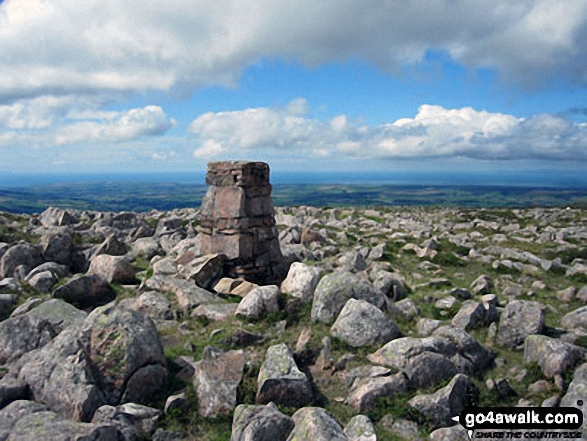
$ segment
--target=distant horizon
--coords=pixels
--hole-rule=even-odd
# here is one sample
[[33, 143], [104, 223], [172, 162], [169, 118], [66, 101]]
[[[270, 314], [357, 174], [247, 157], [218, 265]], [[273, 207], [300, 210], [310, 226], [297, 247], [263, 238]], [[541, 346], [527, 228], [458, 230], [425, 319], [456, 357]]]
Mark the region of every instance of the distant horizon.
[[[491, 186], [553, 188], [587, 188], [587, 177], [585, 173], [571, 171], [563, 174], [557, 171], [547, 170], [537, 170], [514, 174], [503, 172], [470, 173], [425, 171], [403, 172], [385, 172], [381, 171], [365, 173], [357, 171], [326, 172], [312, 171], [271, 171], [271, 183], [275, 185], [300, 185], [304, 184], [337, 185], [351, 184], [356, 185], [442, 186]], [[205, 170], [190, 172], [130, 172], [60, 173], [8, 173], [0, 176], [0, 189], [38, 186], [42, 185], [79, 184], [91, 182], [100, 183], [142, 182], [189, 184], [194, 185], [205, 184]]]

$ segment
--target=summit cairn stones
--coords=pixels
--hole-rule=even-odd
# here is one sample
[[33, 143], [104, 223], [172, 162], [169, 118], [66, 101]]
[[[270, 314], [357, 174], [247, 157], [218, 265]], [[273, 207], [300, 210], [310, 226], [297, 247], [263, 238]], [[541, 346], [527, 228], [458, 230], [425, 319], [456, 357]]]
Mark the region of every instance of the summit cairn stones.
[[197, 248], [200, 255], [219, 253], [226, 255], [225, 272], [231, 277], [241, 277], [248, 281], [263, 285], [281, 283], [285, 275], [284, 259], [280, 249], [274, 216], [274, 209], [270, 195], [271, 189], [269, 182], [269, 166], [262, 162], [229, 161], [208, 163], [206, 182], [209, 187], [200, 210], [200, 224], [197, 239]]

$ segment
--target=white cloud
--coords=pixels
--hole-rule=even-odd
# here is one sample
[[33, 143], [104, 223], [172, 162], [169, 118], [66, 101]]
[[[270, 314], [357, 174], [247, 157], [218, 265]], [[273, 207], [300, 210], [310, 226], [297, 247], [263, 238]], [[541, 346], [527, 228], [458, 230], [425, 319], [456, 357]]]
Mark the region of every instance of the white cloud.
[[70, 124], [57, 129], [55, 136], [55, 143], [60, 145], [77, 143], [82, 142], [102, 142], [106, 141], [115, 142], [119, 141], [139, 138], [145, 136], [154, 136], [161, 135], [174, 125], [174, 121], [167, 118], [162, 108], [158, 106], [149, 106], [142, 108], [132, 109], [126, 112], [120, 114], [115, 118], [110, 118], [106, 120], [98, 122], [94, 121], [87, 121]]
[[447, 109], [440, 106], [422, 105], [414, 118], [403, 118], [392, 123], [373, 126], [360, 125], [341, 115], [325, 122], [290, 113], [290, 107], [278, 108], [259, 108], [228, 112], [207, 113], [194, 120], [190, 126], [190, 130], [202, 144], [193, 154], [197, 157], [209, 157], [220, 154], [229, 157], [260, 154], [283, 158], [308, 157], [337, 157], [386, 159], [401, 158], [443, 158], [459, 157], [479, 159], [510, 159], [587, 160], [587, 127], [583, 124], [575, 124], [564, 118], [550, 115], [538, 115], [525, 119], [506, 114], [475, 110], [471, 108]]
[[448, 2], [378, 0], [367, 4], [350, 0], [249, 0], [145, 2], [141, 0], [7, 0], [0, 4], [0, 100], [48, 95], [179, 90], [188, 93], [197, 87], [213, 84], [235, 85], [243, 69], [263, 57], [295, 59], [311, 66], [352, 58], [374, 63], [388, 71], [399, 71], [405, 63], [420, 62], [427, 50], [446, 51], [458, 61], [471, 67], [497, 67], [505, 77], [531, 87], [545, 84], [555, 76], [583, 85], [587, 83], [587, 46], [584, 42], [587, 31], [587, 3], [583, 0], [494, 0], [456, 0]]
[[202, 143], [201, 147], [193, 151], [193, 157], [197, 158], [201, 158], [208, 159], [223, 153], [225, 150], [221, 143], [211, 139], [208, 139]]

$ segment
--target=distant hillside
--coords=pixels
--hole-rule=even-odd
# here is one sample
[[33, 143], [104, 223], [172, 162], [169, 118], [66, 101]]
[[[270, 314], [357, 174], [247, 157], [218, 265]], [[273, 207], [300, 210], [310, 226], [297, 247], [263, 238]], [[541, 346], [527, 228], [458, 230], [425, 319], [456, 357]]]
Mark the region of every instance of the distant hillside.
[[[301, 205], [342, 207], [347, 206], [391, 206], [404, 205], [482, 207], [507, 207], [562, 206], [587, 207], [587, 189], [564, 189], [529, 187], [483, 186], [437, 186], [350, 184], [275, 184], [272, 189], [275, 206], [297, 206]], [[109, 211], [131, 211], [168, 210], [176, 208], [199, 207], [207, 188], [204, 184], [129, 182], [87, 182], [83, 183], [64, 183], [48, 185], [36, 185], [0, 189], [0, 211], [19, 213], [35, 213], [44, 211], [48, 206], [86, 210]]]

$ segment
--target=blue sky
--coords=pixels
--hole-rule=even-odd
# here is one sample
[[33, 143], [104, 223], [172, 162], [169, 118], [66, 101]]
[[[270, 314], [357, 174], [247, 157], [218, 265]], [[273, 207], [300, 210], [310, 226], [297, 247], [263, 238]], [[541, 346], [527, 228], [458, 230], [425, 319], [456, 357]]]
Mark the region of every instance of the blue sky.
[[268, 161], [275, 172], [398, 174], [410, 172], [452, 176], [459, 173], [488, 180], [524, 181], [524, 177], [568, 176], [579, 182], [587, 169], [587, 4], [584, 0], [454, 1], [328, 0], [280, 0], [148, 1], [6, 0], [0, 2], [0, 158], [4, 173], [177, 173], [202, 171], [209, 160], [243, 159]]

